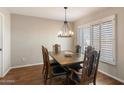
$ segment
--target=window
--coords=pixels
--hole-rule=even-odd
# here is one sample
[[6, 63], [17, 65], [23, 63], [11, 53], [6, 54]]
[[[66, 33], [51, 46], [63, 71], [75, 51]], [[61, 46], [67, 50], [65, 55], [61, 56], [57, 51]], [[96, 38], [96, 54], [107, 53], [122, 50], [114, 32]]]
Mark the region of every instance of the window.
[[[83, 36], [83, 31], [82, 27], [79, 27], [77, 31], [77, 45], [81, 45], [79, 46], [83, 47], [83, 38], [82, 34]], [[81, 52], [83, 52], [82, 48], [81, 47]]]
[[83, 53], [85, 51], [85, 47], [89, 46], [91, 44], [90, 41], [91, 43], [90, 38], [90, 26], [87, 26], [83, 28]]
[[96, 25], [92, 25], [92, 45], [97, 51], [100, 50], [100, 25], [98, 24], [94, 24]]
[[91, 41], [90, 40], [91, 36], [90, 38], [90, 26], [85, 26], [83, 27], [79, 27], [77, 33], [77, 45], [79, 45], [83, 48], [81, 48], [81, 52], [84, 53], [85, 49], [85, 46], [86, 48], [89, 44], [90, 46]]
[[115, 58], [114, 55], [115, 57], [114, 52], [114, 48], [113, 50], [115, 40], [114, 36], [112, 32], [113, 32], [113, 29], [112, 20], [109, 21], [105, 22], [104, 21], [101, 25], [101, 59], [100, 57], [101, 61], [109, 63], [111, 63], [115, 64], [114, 59]]
[[[78, 37], [77, 40], [78, 41], [80, 41], [79, 46], [81, 43], [82, 51], [84, 54], [84, 50], [86, 46], [91, 45], [97, 50], [101, 50], [101, 54], [100, 61], [108, 63], [115, 65], [116, 63], [116, 56], [115, 54], [116, 46], [115, 42], [116, 44], [115, 33], [115, 16], [111, 16], [100, 20], [97, 22], [92, 23], [88, 26], [81, 26], [77, 29], [80, 29], [80, 32], [77, 32], [77, 34], [80, 34], [76, 36]], [[80, 39], [79, 40], [79, 35], [80, 35]]]

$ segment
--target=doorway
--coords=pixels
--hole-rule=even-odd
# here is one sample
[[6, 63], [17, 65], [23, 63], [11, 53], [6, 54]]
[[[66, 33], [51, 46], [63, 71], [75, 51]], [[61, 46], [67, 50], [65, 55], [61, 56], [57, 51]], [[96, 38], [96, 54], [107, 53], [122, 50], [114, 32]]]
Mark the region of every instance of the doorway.
[[0, 78], [2, 75], [2, 66], [3, 68], [2, 63], [2, 16], [0, 14]]

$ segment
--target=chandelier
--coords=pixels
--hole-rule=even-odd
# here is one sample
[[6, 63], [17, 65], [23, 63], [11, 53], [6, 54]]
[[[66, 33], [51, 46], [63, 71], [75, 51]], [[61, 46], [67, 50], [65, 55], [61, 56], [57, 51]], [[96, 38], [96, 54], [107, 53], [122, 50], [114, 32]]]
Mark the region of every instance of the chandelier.
[[68, 23], [66, 15], [67, 13], [66, 14], [67, 7], [64, 7], [65, 11], [65, 18], [64, 25], [63, 25], [61, 30], [59, 31], [58, 36], [59, 37], [72, 37], [74, 33], [71, 31], [71, 28], [69, 23]]

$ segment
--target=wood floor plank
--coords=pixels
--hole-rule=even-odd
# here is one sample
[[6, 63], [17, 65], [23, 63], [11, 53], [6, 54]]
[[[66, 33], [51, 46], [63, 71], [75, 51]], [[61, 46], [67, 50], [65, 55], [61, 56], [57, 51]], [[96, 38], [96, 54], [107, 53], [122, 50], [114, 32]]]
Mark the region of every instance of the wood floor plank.
[[[43, 85], [42, 69], [42, 65], [38, 65], [36, 66], [32, 66], [19, 68], [11, 69], [8, 73], [4, 78], [0, 78], [0, 85]], [[121, 85], [124, 84], [120, 82], [99, 72], [98, 72], [96, 84], [99, 85]], [[65, 77], [61, 77], [57, 78], [53, 79], [53, 80], [52, 84], [55, 85], [59, 85], [63, 84], [63, 83], [65, 79]]]

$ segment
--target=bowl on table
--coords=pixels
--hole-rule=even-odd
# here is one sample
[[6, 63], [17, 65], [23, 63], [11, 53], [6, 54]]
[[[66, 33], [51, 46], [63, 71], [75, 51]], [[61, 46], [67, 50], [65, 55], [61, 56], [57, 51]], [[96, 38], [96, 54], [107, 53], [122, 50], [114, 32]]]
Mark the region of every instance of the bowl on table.
[[73, 53], [74, 52], [69, 51], [65, 51], [67, 52], [64, 52], [64, 56], [67, 57], [72, 57]]

